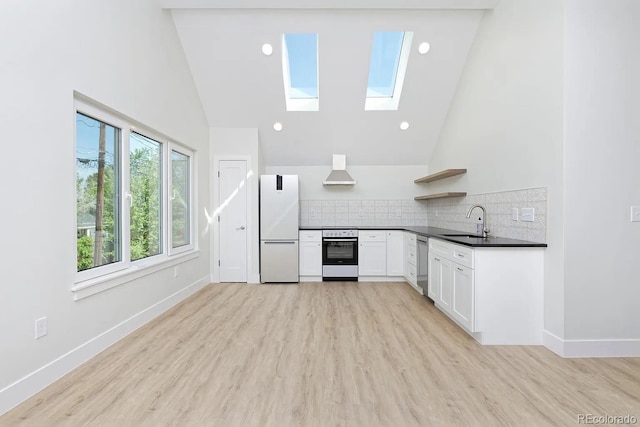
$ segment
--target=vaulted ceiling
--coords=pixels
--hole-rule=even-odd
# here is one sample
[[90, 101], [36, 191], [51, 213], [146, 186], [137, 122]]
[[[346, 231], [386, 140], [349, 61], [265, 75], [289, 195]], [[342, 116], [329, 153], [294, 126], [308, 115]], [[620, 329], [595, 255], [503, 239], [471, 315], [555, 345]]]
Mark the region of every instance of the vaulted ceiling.
[[[346, 154], [350, 165], [407, 165], [426, 164], [444, 122], [468, 53], [485, 9], [495, 6], [496, 0], [340, 0], [270, 0], [267, 7], [264, 0], [162, 0], [163, 7], [170, 8], [210, 126], [232, 128], [258, 128], [265, 165], [329, 165], [333, 153]], [[414, 31], [413, 43], [398, 111], [364, 111], [372, 39], [374, 31]], [[313, 112], [286, 112], [282, 72], [281, 37], [283, 33], [318, 33], [320, 110]], [[427, 55], [420, 55], [416, 47], [425, 40], [432, 47]], [[268, 42], [275, 48], [271, 57], [261, 54], [261, 45]], [[399, 125], [403, 120], [410, 123], [409, 129], [401, 132]], [[284, 124], [281, 133], [273, 130], [275, 121]], [[445, 3], [450, 9], [441, 9]]]

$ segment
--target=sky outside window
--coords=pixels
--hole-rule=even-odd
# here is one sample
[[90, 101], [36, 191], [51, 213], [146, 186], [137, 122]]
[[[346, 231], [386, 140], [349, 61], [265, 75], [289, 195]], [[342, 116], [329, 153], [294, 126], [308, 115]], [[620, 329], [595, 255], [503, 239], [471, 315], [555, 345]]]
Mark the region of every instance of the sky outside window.
[[368, 81], [367, 97], [392, 97], [394, 92], [404, 37], [404, 32], [376, 32], [374, 35]]
[[372, 110], [385, 111], [398, 110], [401, 95], [410, 55], [413, 32], [375, 32], [373, 36], [367, 89], [365, 103], [365, 110]]
[[291, 91], [289, 96], [294, 99], [306, 99], [318, 97], [318, 77], [317, 38], [317, 34], [284, 34], [284, 38], [288, 63], [290, 84]]

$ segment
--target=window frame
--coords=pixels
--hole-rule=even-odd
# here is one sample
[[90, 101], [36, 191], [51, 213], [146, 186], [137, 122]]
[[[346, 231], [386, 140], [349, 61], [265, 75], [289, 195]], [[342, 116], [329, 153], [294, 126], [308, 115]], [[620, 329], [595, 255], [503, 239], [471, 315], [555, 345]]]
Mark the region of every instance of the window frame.
[[[286, 109], [288, 111], [319, 111], [320, 86], [319, 63], [319, 33], [283, 33], [281, 36], [282, 56], [283, 78]], [[315, 98], [310, 97], [306, 98], [296, 97], [292, 97], [291, 93], [293, 89], [291, 86], [291, 78], [288, 48], [286, 38], [287, 35], [294, 35], [297, 34], [311, 34], [315, 35], [316, 41], [316, 90], [317, 94]]]
[[[74, 105], [74, 154], [77, 149], [77, 129], [76, 118], [78, 113], [88, 116], [94, 119], [119, 129], [120, 133], [119, 137], [118, 158], [119, 166], [118, 175], [120, 187], [115, 190], [118, 195], [120, 227], [120, 242], [121, 260], [113, 263], [95, 267], [78, 272], [76, 264], [76, 283], [102, 276], [121, 271], [130, 267], [129, 244], [129, 237], [128, 233], [129, 227], [123, 227], [129, 220], [129, 210], [126, 202], [125, 189], [129, 187], [128, 178], [128, 174], [125, 173], [129, 166], [128, 158], [124, 155], [125, 149], [124, 144], [128, 145], [129, 131], [129, 124], [121, 119], [113, 115], [99, 109], [89, 104], [76, 101]], [[77, 229], [77, 192], [74, 190], [76, 203], [74, 205], [74, 210], [76, 221], [76, 231]], [[74, 157], [74, 180], [77, 179], [77, 161]], [[77, 260], [77, 240], [76, 243], [76, 255], [75, 259]]]
[[[167, 169], [165, 164], [167, 156], [166, 153], [169, 142], [156, 133], [132, 125], [129, 134], [129, 139], [127, 142], [127, 152], [128, 170], [130, 173], [130, 164], [129, 162], [131, 133], [135, 133], [161, 144], [161, 177], [160, 181], [161, 189], [161, 199], [160, 203], [161, 209], [161, 250], [159, 254], [153, 255], [136, 260], [132, 260], [131, 264], [135, 266], [143, 266], [149, 263], [153, 263], [166, 257], [167, 253], [166, 241], [167, 237], [166, 231], [169, 224], [167, 216]], [[129, 236], [128, 240], [129, 250], [128, 255], [131, 260], [131, 246], [130, 248], [131, 238], [130, 228], [131, 222], [131, 208], [136, 198], [131, 194], [130, 179], [128, 175], [128, 185], [126, 198], [128, 199], [129, 219], [128, 225]]]
[[[393, 94], [389, 97], [370, 97], [365, 94], [365, 111], [389, 111], [398, 110], [404, 82], [408, 65], [414, 33], [411, 31], [403, 31], [403, 39], [398, 62]], [[367, 83], [367, 91], [370, 90]], [[369, 66], [371, 69], [371, 62]]]
[[[77, 300], [127, 282], [141, 276], [141, 271], [146, 269], [148, 274], [196, 257], [198, 252], [196, 237], [197, 222], [196, 211], [196, 152], [185, 146], [122, 115], [117, 114], [107, 107], [100, 107], [83, 98], [74, 97], [73, 112], [74, 122], [73, 127], [74, 159], [74, 211], [77, 231], [77, 214], [78, 210], [76, 185], [77, 175], [77, 112], [119, 129], [120, 133], [118, 151], [118, 159], [120, 166], [118, 172], [120, 187], [117, 191], [119, 205], [121, 244], [121, 261], [80, 271], [76, 269], [74, 283], [71, 290]], [[133, 202], [130, 185], [130, 140], [132, 131], [161, 144], [161, 217], [161, 253], [131, 261], [131, 207]], [[171, 174], [171, 154], [172, 150], [189, 157], [189, 228], [190, 244], [172, 249], [171, 234], [172, 225], [170, 204]], [[77, 261], [77, 236], [75, 249]]]
[[[170, 194], [167, 198], [167, 240], [166, 244], [169, 256], [175, 255], [194, 250], [195, 246], [194, 219], [194, 204], [193, 202], [195, 193], [194, 190], [194, 167], [195, 163], [194, 161], [195, 153], [185, 147], [175, 143], [170, 142], [167, 147], [168, 151], [167, 160], [167, 194]], [[188, 190], [189, 196], [189, 211], [188, 215], [189, 223], [189, 244], [173, 248], [173, 239], [172, 208], [171, 204], [172, 200], [171, 193], [173, 188], [172, 175], [171, 155], [174, 151], [180, 154], [187, 156], [189, 160], [189, 186]]]

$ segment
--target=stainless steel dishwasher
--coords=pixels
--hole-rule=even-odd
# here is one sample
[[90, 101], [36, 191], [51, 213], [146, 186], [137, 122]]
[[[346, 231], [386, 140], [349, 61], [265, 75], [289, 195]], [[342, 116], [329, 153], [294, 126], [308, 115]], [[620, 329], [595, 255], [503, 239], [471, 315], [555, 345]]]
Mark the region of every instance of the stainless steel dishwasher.
[[428, 238], [421, 236], [416, 236], [417, 248], [417, 286], [423, 290], [423, 295], [428, 297]]

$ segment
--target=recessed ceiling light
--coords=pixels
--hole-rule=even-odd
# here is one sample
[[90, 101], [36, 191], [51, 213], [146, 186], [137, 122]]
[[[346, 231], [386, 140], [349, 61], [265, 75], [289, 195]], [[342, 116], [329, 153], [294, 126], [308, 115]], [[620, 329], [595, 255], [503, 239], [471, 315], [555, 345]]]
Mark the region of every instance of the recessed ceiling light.
[[418, 48], [418, 52], [421, 54], [426, 54], [430, 49], [430, 44], [426, 42], [424, 42], [420, 44]]
[[262, 45], [262, 53], [267, 56], [270, 56], [273, 52], [273, 48], [271, 44], [267, 43], [266, 43]]
[[275, 124], [274, 122], [273, 129], [276, 131], [282, 131], [283, 127], [282, 123], [278, 122], [276, 122]]
[[403, 131], [407, 130], [409, 127], [409, 123], [406, 121], [404, 121], [400, 123], [400, 129]]

